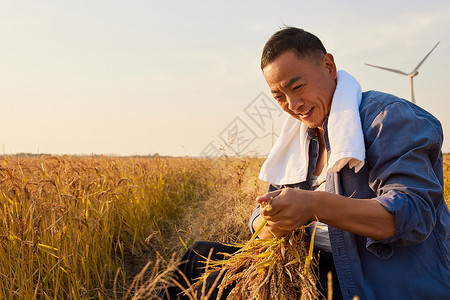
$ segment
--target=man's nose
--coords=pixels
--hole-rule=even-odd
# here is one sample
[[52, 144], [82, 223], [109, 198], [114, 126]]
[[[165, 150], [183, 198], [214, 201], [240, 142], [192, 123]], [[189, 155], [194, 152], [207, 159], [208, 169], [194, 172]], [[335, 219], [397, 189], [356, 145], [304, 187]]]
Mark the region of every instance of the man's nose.
[[302, 106], [304, 102], [303, 101], [300, 97], [294, 95], [292, 96], [288, 96], [287, 98], [288, 103], [288, 107], [291, 111], [295, 112], [299, 112], [297, 110]]

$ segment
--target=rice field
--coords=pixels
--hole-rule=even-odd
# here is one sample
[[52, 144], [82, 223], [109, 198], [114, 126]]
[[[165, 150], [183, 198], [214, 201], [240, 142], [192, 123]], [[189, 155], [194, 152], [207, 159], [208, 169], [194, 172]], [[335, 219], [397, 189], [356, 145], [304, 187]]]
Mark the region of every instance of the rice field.
[[[159, 258], [163, 264], [170, 261], [172, 253], [179, 253], [196, 239], [245, 240], [248, 234], [245, 222], [234, 222], [251, 212], [254, 198], [262, 191], [262, 186], [256, 179], [256, 172], [261, 160], [237, 159], [210, 160], [183, 158], [126, 158], [98, 157], [6, 156], [0, 162], [0, 299], [112, 299], [134, 294], [129, 291], [131, 281], [141, 270], [149, 259]], [[210, 216], [219, 209], [224, 212], [230, 209], [238, 212], [227, 218], [228, 223], [217, 224], [224, 216]]]
[[[192, 158], [75, 156], [4, 156], [0, 161], [0, 299], [150, 299], [159, 284], [154, 279], [174, 266], [174, 260], [192, 243], [199, 240], [212, 240], [230, 243], [243, 243], [251, 237], [246, 222], [253, 209], [255, 197], [266, 191], [266, 185], [256, 177], [263, 160], [258, 158], [224, 158], [215, 160]], [[450, 205], [450, 155], [446, 155], [444, 162], [446, 202]]]

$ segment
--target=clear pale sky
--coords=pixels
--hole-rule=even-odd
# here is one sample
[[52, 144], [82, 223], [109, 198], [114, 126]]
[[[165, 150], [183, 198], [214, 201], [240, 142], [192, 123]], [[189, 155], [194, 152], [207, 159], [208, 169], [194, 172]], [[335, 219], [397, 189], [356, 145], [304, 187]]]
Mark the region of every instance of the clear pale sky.
[[[261, 50], [267, 39], [283, 25], [301, 27], [317, 35], [330, 53], [334, 55], [337, 66], [356, 77], [364, 90], [381, 90], [409, 99], [409, 83], [406, 77], [366, 66], [365, 62], [410, 72], [437, 42], [441, 42], [420, 68], [418, 76], [414, 78], [414, 89], [417, 103], [440, 119], [446, 135], [443, 152], [450, 152], [450, 73], [450, 1], [240, 1], [62, 1], [0, 0], [0, 143], [4, 154], [19, 153], [148, 155], [155, 153], [178, 156], [197, 156], [210, 143], [220, 147], [220, 136], [237, 117], [259, 137], [246, 150], [266, 154], [271, 146], [270, 132], [256, 128], [244, 110], [263, 93], [271, 96], [259, 67]], [[274, 122], [274, 131], [279, 130], [281, 117]]]

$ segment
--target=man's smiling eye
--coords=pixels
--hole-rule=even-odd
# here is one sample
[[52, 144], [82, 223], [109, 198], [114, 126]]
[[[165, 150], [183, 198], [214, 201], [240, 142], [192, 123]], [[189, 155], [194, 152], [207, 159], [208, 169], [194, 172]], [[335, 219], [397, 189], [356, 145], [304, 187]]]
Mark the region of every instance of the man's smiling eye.
[[296, 91], [300, 89], [303, 85], [297, 85], [293, 87], [293, 90]]
[[276, 101], [280, 102], [284, 102], [285, 100], [284, 96], [280, 95], [278, 96], [276, 96], [274, 97]]

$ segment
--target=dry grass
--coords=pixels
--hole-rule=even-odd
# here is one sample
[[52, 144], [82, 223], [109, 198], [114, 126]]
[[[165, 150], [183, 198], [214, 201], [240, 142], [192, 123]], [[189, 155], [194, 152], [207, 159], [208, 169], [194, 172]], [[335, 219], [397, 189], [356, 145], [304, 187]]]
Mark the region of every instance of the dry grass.
[[244, 158], [238, 159], [225, 158], [212, 161], [211, 167], [208, 171], [216, 181], [214, 182], [209, 182], [210, 192], [207, 196], [201, 199], [199, 203], [186, 211], [182, 223], [188, 225], [187, 232], [182, 232], [182, 237], [187, 239], [191, 242], [199, 240], [204, 240], [217, 241], [225, 243], [241, 243], [247, 241], [251, 235], [248, 225], [247, 226], [248, 219], [256, 205], [256, 197], [266, 192], [267, 188], [266, 184], [257, 178], [263, 160], [255, 158]]

